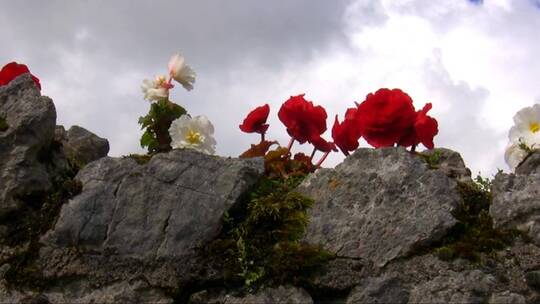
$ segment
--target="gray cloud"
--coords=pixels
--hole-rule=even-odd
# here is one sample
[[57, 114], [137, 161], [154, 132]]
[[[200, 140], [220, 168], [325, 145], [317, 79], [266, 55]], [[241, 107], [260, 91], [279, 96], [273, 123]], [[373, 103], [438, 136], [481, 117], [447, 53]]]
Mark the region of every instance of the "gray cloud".
[[[243, 0], [161, 1], [35, 1], [23, 0], [4, 3], [0, 15], [0, 35], [3, 40], [0, 56], [3, 62], [14, 60], [26, 63], [42, 79], [43, 93], [52, 97], [57, 105], [59, 122], [66, 125], [79, 124], [110, 140], [113, 155], [141, 152], [138, 142], [141, 133], [136, 119], [148, 111], [148, 103], [143, 100], [140, 86], [142, 79], [165, 73], [168, 59], [175, 51], [181, 51], [198, 75], [194, 90], [188, 93], [179, 87], [172, 91], [172, 99], [183, 105], [194, 115], [206, 114], [216, 126], [217, 153], [236, 156], [258, 137], [240, 133], [238, 126], [246, 113], [255, 106], [270, 102], [271, 110], [269, 137], [286, 144], [288, 137], [276, 116], [279, 105], [291, 95], [306, 93], [306, 98], [327, 107], [329, 130], [335, 114], [342, 116], [345, 109], [379, 87], [400, 87], [413, 96], [417, 107], [422, 106], [425, 98], [434, 103], [432, 113], [440, 122], [440, 132], [435, 144], [459, 150], [473, 171], [489, 174], [504, 166], [502, 156], [512, 114], [521, 107], [531, 104], [540, 93], [537, 82], [540, 64], [534, 55], [540, 53], [540, 44], [536, 38], [540, 22], [540, 12], [528, 1], [505, 1], [487, 1], [479, 7], [462, 0], [347, 0], [325, 1], [293, 0], [270, 2]], [[341, 161], [342, 155], [334, 153], [325, 165], [333, 165]], [[309, 152], [310, 148], [305, 146], [297, 149]], [[439, 49], [441, 55], [432, 52]]]
[[221, 153], [236, 153], [240, 151], [234, 139], [238, 122], [245, 113], [223, 116], [223, 109], [232, 109], [236, 103], [244, 103], [253, 96], [249, 92], [231, 97], [226, 93], [241, 85], [237, 81], [238, 71], [253, 73], [252, 80], [258, 74], [280, 73], [286, 67], [307, 62], [318, 52], [322, 51], [330, 44], [344, 42], [343, 15], [349, 0], [326, 1], [292, 0], [272, 3], [244, 0], [213, 1], [209, 0], [195, 1], [58, 1], [14, 1], [4, 4], [0, 16], [0, 35], [10, 42], [7, 47], [0, 49], [0, 58], [25, 62], [42, 80], [45, 94], [51, 95], [57, 106], [59, 121], [67, 125], [80, 124], [110, 139], [113, 154], [124, 154], [138, 149], [138, 132], [137, 118], [146, 112], [148, 105], [142, 98], [139, 87], [142, 79], [166, 72], [166, 64], [172, 53], [181, 50], [198, 74], [196, 89], [189, 93], [176, 89], [173, 96], [193, 113], [205, 114], [212, 118], [217, 127], [217, 136], [224, 137], [219, 148]]
[[[83, 47], [88, 53], [99, 52], [113, 56], [116, 60], [143, 68], [149, 68], [161, 64], [164, 58], [168, 58], [172, 50], [181, 49], [200, 70], [209, 69], [214, 71], [251, 57], [274, 68], [284, 61], [304, 60], [316, 49], [325, 46], [329, 40], [343, 38], [341, 30], [342, 16], [348, 1], [343, 0], [314, 2], [305, 0], [280, 1], [272, 3], [245, 0], [159, 1], [134, 1], [130, 0], [108, 1], [58, 1], [13, 1], [3, 5], [1, 16], [7, 26], [1, 30], [17, 44], [8, 55], [14, 55], [22, 49], [31, 51], [36, 60], [46, 59], [50, 49], [60, 45], [68, 49]], [[77, 33], [85, 32], [91, 38], [84, 43], [76, 39]]]

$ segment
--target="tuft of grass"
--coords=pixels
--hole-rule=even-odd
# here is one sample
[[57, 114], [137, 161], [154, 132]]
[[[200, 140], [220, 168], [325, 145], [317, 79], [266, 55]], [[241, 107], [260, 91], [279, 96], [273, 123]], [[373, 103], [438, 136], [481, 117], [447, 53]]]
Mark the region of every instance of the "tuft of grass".
[[206, 254], [218, 259], [224, 270], [226, 282], [230, 285], [240, 285], [248, 291], [257, 289], [259, 286], [291, 283], [298, 284], [309, 280], [310, 276], [334, 256], [330, 253], [317, 246], [301, 243], [300, 241], [304, 234], [308, 223], [307, 211], [314, 203], [312, 199], [308, 198], [293, 190], [303, 180], [304, 176], [293, 176], [286, 178], [271, 178], [263, 177], [254, 188], [249, 195], [248, 201], [240, 207], [224, 215], [224, 227], [221, 235], [206, 248]]
[[125, 158], [130, 158], [135, 160], [139, 165], [143, 165], [149, 162], [153, 156], [155, 154], [130, 154], [122, 157]]
[[451, 232], [444, 237], [435, 249], [435, 253], [443, 260], [451, 260], [457, 258], [463, 258], [475, 262], [480, 262], [482, 253], [487, 254], [491, 254], [496, 251], [501, 250], [511, 245], [514, 239], [522, 234], [515, 230], [506, 230], [493, 228], [493, 220], [489, 214], [489, 207], [492, 201], [491, 186], [491, 180], [478, 176], [473, 183], [458, 183], [458, 189], [462, 197], [461, 204], [454, 216], [458, 221], [458, 223]]

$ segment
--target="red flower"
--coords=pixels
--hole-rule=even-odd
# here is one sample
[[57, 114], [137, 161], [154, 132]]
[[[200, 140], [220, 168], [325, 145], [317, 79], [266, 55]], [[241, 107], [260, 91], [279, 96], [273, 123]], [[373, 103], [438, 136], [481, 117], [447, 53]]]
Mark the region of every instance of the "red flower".
[[429, 149], [433, 149], [434, 145], [433, 140], [434, 136], [438, 134], [438, 124], [437, 120], [427, 115], [427, 113], [432, 107], [432, 103], [427, 103], [424, 108], [416, 113], [416, 117], [414, 125], [410, 128], [408, 134], [401, 140], [399, 144], [403, 146], [415, 146], [421, 143]]
[[316, 140], [319, 136], [327, 130], [326, 121], [327, 115], [325, 109], [320, 106], [314, 106], [313, 103], [305, 100], [303, 95], [293, 96], [286, 101], [281, 107], [278, 113], [278, 116], [281, 122], [286, 126], [288, 134], [294, 139], [302, 144], [308, 141]]
[[411, 98], [405, 93], [399, 89], [388, 89], [384, 88], [372, 93], [368, 94], [365, 101], [358, 105], [358, 112], [361, 132], [363, 136], [369, 144], [375, 147], [383, 147], [392, 146], [397, 143], [404, 137], [411, 126], [415, 123], [416, 113]]
[[[12, 62], [5, 65], [0, 71], [0, 86], [6, 85], [18, 76], [25, 73], [30, 73], [28, 67], [23, 64], [17, 64], [16, 62]], [[41, 88], [40, 82], [38, 78], [31, 74], [30, 74], [36, 85], [40, 90]]]
[[264, 134], [267, 130], [269, 126], [266, 122], [269, 114], [270, 108], [268, 104], [256, 108], [250, 112], [244, 120], [242, 124], [239, 126], [242, 131], [248, 133], [255, 133]]
[[311, 142], [317, 150], [327, 153], [333, 151], [337, 151], [336, 145], [332, 142], [329, 142], [320, 136], [314, 138], [313, 139], [312, 137]]
[[348, 155], [348, 152], [356, 150], [358, 148], [361, 135], [360, 125], [358, 111], [356, 108], [349, 108], [346, 112], [344, 121], [339, 124], [338, 115], [336, 115], [334, 124], [332, 128], [332, 137], [335, 143], [341, 150], [345, 155]]

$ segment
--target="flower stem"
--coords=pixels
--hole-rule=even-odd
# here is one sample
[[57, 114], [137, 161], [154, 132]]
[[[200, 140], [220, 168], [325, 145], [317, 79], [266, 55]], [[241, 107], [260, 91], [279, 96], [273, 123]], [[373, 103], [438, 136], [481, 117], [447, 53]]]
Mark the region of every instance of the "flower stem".
[[325, 152], [325, 153], [317, 163], [315, 166], [317, 168], [319, 168], [324, 161], [326, 159], [330, 152]]
[[342, 150], [342, 152], [345, 156], [346, 157], [350, 155], [351, 154], [347, 151], [346, 150]]
[[410, 152], [415, 152], [416, 146], [417, 145], [412, 145], [411, 148]]
[[310, 156], [310, 161], [312, 161], [315, 154], [317, 150], [318, 149], [314, 148]]
[[287, 154], [289, 154], [293, 145], [294, 141], [294, 138], [291, 137], [291, 139], [287, 147]]
[[265, 141], [265, 134], [263, 133], [261, 133], [261, 143]]

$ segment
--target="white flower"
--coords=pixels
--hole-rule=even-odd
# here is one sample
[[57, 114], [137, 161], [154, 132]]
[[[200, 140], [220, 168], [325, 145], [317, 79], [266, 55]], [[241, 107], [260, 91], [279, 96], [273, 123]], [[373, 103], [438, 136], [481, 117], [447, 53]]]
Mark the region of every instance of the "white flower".
[[141, 87], [142, 91], [144, 94], [144, 99], [151, 101], [153, 100], [157, 100], [165, 98], [168, 98], [169, 94], [169, 90], [172, 86], [168, 83], [164, 75], [159, 75], [153, 80], [147, 79], [143, 80], [143, 84]]
[[180, 53], [176, 53], [178, 54], [173, 55], [170, 60], [168, 66], [169, 73], [170, 77], [180, 83], [185, 89], [189, 91], [193, 89], [193, 85], [195, 81], [195, 76], [196, 76], [195, 72], [191, 68], [191, 67], [185, 64], [185, 59]]
[[517, 143], [521, 139], [528, 145], [532, 147], [540, 145], [540, 104], [536, 104], [531, 107], [524, 108], [517, 112], [513, 119], [515, 124], [509, 131], [509, 138], [511, 143]]
[[207, 154], [213, 154], [215, 151], [216, 140], [213, 138], [214, 128], [211, 122], [204, 116], [197, 116], [192, 118], [187, 115], [183, 115], [172, 122], [169, 131], [172, 140], [171, 143], [172, 148], [191, 148]]
[[519, 142], [513, 142], [515, 143], [510, 143], [506, 149], [504, 157], [506, 162], [510, 168], [511, 170], [515, 170], [516, 167], [527, 157], [528, 153], [528, 152], [521, 148]]

